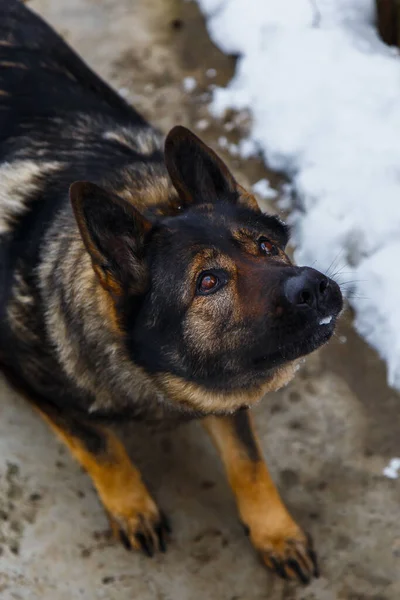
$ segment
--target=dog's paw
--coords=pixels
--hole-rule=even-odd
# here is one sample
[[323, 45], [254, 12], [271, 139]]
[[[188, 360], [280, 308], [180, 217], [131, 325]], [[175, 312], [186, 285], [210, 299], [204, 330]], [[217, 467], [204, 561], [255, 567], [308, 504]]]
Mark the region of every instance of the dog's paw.
[[114, 536], [121, 541], [125, 548], [129, 550], [134, 549], [138, 550], [151, 557], [158, 551], [165, 553], [169, 536], [171, 531], [169, 521], [162, 511], [161, 512], [153, 502], [140, 510], [131, 509], [131, 511], [124, 514], [109, 513], [109, 518]]
[[319, 578], [319, 571], [316, 554], [314, 550], [312, 540], [310, 536], [303, 533], [297, 525], [293, 522], [290, 528], [285, 528], [281, 535], [276, 530], [270, 532], [264, 529], [264, 534], [261, 530], [255, 531], [249, 530], [250, 537], [254, 547], [258, 552], [264, 564], [270, 569], [286, 580], [297, 580], [304, 584], [308, 584], [312, 578]]

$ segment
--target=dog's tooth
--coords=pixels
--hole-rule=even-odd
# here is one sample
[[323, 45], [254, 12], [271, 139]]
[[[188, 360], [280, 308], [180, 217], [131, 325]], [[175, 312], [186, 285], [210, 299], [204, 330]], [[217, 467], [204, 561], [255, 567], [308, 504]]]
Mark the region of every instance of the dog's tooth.
[[319, 325], [324, 325], [328, 324], [332, 321], [333, 317], [331, 316], [330, 316], [322, 318], [319, 322]]

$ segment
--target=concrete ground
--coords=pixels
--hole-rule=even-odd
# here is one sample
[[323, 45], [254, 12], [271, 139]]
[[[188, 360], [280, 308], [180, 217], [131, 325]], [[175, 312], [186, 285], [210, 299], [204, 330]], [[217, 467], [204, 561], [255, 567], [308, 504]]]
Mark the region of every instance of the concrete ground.
[[[109, 539], [106, 519], [89, 480], [30, 407], [2, 382], [0, 389], [0, 599], [44, 600], [91, 599], [260, 600], [398, 600], [400, 596], [400, 480], [386, 479], [381, 473], [391, 457], [400, 456], [400, 397], [386, 386], [384, 365], [351, 329], [351, 315], [347, 312], [336, 336], [327, 347], [312, 356], [289, 387], [267, 398], [255, 411], [262, 443], [277, 484], [295, 517], [313, 536], [319, 552], [322, 577], [306, 588], [283, 582], [260, 566], [237, 520], [234, 503], [213, 448], [197, 424], [186, 426], [173, 434], [161, 434], [150, 442], [144, 432], [131, 443], [131, 450], [161, 506], [172, 519], [174, 535], [167, 554], [151, 559], [128, 553]], [[245, 130], [247, 117], [231, 115], [228, 125], [211, 121], [207, 111], [211, 83], [225, 84], [233, 73], [235, 58], [223, 56], [210, 42], [195, 3], [174, 0], [33, 0], [30, 5], [44, 16], [81, 53], [88, 62], [132, 101], [151, 121], [165, 131], [174, 124], [183, 123], [196, 129], [213, 146], [222, 135], [234, 143]], [[276, 180], [257, 160], [245, 162], [224, 154], [245, 186], [266, 174]], [[181, 81], [188, 76], [196, 77], [197, 88], [187, 93]], [[218, 71], [215, 79], [205, 73], [212, 67]]]

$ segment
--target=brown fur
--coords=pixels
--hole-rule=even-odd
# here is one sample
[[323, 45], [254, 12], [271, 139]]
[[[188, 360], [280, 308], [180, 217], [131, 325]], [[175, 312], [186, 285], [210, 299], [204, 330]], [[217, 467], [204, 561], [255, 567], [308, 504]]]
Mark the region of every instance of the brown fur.
[[159, 550], [160, 541], [153, 531], [161, 524], [162, 516], [156, 504], [147, 490], [140, 473], [132, 464], [124, 447], [116, 436], [111, 431], [99, 426], [95, 426], [96, 434], [103, 440], [104, 446], [100, 452], [90, 452], [80, 438], [71, 433], [61, 424], [44, 412], [40, 411], [41, 415], [48, 423], [70, 450], [72, 454], [90, 476], [108, 515], [113, 532], [117, 538], [122, 535], [132, 548], [139, 550], [138, 535], [146, 533], [153, 540], [154, 550]]
[[[249, 448], [238, 437], [233, 417], [216, 418], [210, 416], [203, 422], [221, 456], [232, 489], [235, 496], [241, 520], [248, 530], [253, 546], [257, 549], [268, 568], [276, 568], [276, 564], [282, 564], [282, 573], [289, 578], [295, 578], [299, 575], [293, 569], [294, 564], [299, 562], [304, 573], [317, 572], [311, 542], [294, 521], [286, 509], [272, 480], [265, 463], [262, 459], [260, 444], [254, 435], [254, 441], [259, 458], [255, 460], [249, 456]], [[249, 432], [251, 436], [252, 425], [249, 415], [242, 415], [241, 419], [249, 420]]]
[[276, 391], [285, 386], [292, 379], [296, 366], [294, 362], [276, 371], [269, 381], [264, 382], [263, 386], [258, 386], [252, 389], [240, 390], [235, 391], [230, 394], [213, 392], [209, 393], [200, 387], [174, 376], [168, 375], [162, 375], [157, 378], [157, 383], [169, 398], [182, 405], [196, 408], [200, 413], [219, 412], [234, 412], [239, 407], [246, 406], [248, 407], [256, 405], [266, 393]]

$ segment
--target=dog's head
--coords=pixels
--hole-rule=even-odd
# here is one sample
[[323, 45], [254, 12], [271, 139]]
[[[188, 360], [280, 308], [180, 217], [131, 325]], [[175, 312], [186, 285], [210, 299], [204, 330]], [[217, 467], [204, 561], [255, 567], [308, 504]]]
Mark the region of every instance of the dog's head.
[[131, 204], [91, 184], [77, 183], [72, 186], [71, 197], [81, 234], [92, 259], [93, 266], [102, 284], [112, 294], [131, 360], [150, 374], [170, 400], [199, 413], [227, 412], [255, 402], [264, 392], [276, 389], [291, 378], [296, 360], [318, 348], [330, 338], [342, 306], [341, 291], [335, 282], [313, 268], [293, 266], [285, 251], [289, 228], [277, 217], [262, 213], [253, 197], [238, 184], [220, 158], [193, 134], [183, 127], [175, 127], [168, 136], [165, 147], [165, 161], [171, 180], [179, 195], [179, 203], [173, 216], [145, 217]]

